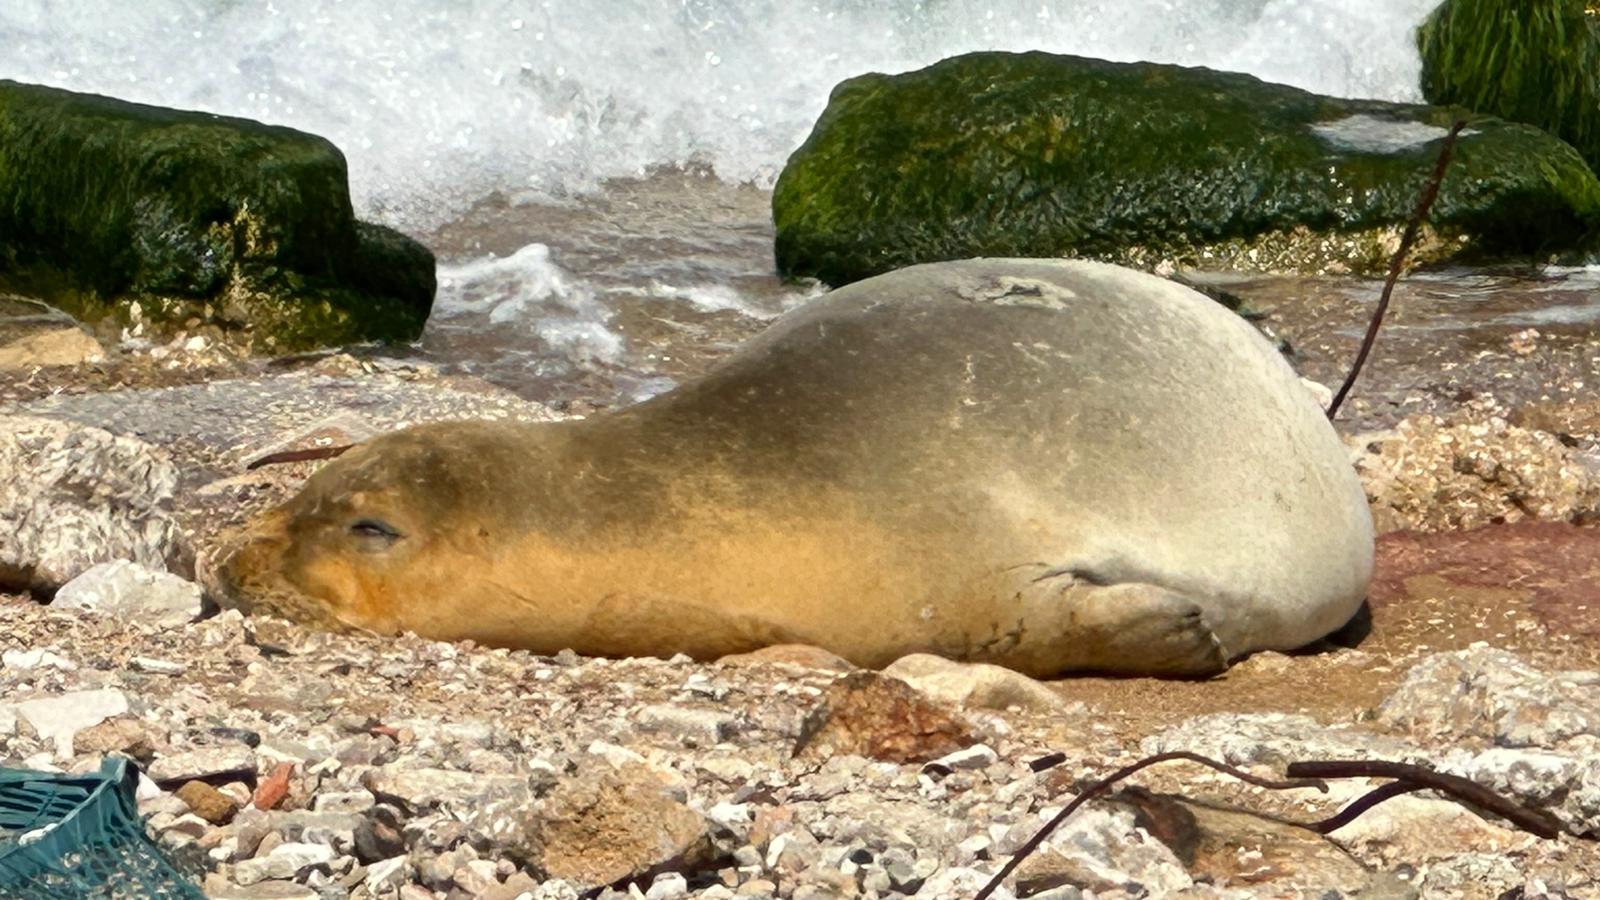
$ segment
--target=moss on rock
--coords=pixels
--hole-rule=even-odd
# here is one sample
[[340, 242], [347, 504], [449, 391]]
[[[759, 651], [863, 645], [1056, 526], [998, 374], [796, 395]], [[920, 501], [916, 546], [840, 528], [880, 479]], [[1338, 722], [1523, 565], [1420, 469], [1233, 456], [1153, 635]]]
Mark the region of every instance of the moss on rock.
[[[1489, 254], [1558, 251], [1586, 244], [1600, 222], [1600, 184], [1572, 148], [1534, 128], [1447, 108], [1331, 98], [1233, 73], [1146, 63], [1124, 64], [1052, 54], [985, 52], [956, 57], [908, 74], [868, 74], [839, 84], [808, 140], [791, 157], [774, 190], [779, 272], [841, 284], [914, 263], [979, 256], [1085, 256], [1110, 259], [1203, 257], [1217, 248], [1280, 244], [1291, 234], [1374, 236], [1409, 218], [1450, 123], [1460, 115], [1470, 120], [1431, 217], [1443, 245]], [[1349, 267], [1362, 269], [1374, 262], [1373, 240], [1351, 238]]]
[[371, 340], [407, 341], [418, 337], [432, 305], [435, 262], [427, 249], [396, 232], [356, 223], [349, 199], [345, 159], [336, 147], [321, 137], [246, 120], [154, 107], [45, 87], [0, 81], [0, 286], [41, 297], [88, 321], [142, 322], [156, 332], [176, 329], [195, 319], [220, 326], [251, 346], [285, 351]]
[[1539, 127], [1572, 144], [1593, 168], [1600, 172], [1600, 35], [1582, 0], [1446, 0], [1429, 15], [1416, 33], [1423, 65], [1421, 90], [1430, 103], [1461, 105], [1486, 114]]

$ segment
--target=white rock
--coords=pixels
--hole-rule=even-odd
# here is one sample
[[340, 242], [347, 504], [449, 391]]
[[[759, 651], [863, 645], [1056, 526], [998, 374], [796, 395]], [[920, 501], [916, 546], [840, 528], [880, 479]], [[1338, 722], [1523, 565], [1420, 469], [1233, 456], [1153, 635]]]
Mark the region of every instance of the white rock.
[[1532, 836], [1489, 822], [1457, 803], [1433, 797], [1413, 794], [1394, 798], [1371, 809], [1329, 837], [1345, 848], [1371, 848], [1387, 858], [1416, 864], [1455, 855], [1464, 847], [1489, 848], [1499, 852], [1525, 846], [1536, 840]]
[[474, 896], [480, 895], [499, 883], [496, 873], [496, 865], [494, 861], [481, 859], [469, 861], [456, 869], [452, 877], [454, 885]]
[[10, 650], [0, 653], [0, 666], [13, 669], [26, 670], [43, 667], [48, 667], [63, 671], [74, 671], [77, 667], [75, 663], [49, 650], [36, 649], [34, 650]]
[[70, 581], [59, 590], [52, 604], [54, 608], [81, 610], [160, 627], [179, 627], [196, 619], [202, 611], [202, 591], [198, 585], [164, 571], [156, 571], [126, 560], [117, 560], [96, 565]]
[[174, 675], [180, 675], [187, 671], [188, 667], [185, 663], [145, 657], [134, 657], [131, 661], [132, 667], [137, 671], [153, 674]]
[[933, 761], [932, 765], [942, 765], [954, 770], [987, 768], [998, 760], [998, 755], [993, 749], [983, 744], [977, 744], [970, 747], [955, 751]]
[[1025, 710], [1044, 713], [1061, 713], [1071, 704], [1047, 686], [1018, 672], [991, 664], [958, 662], [928, 654], [911, 654], [896, 661], [882, 671], [884, 675], [904, 681], [920, 692], [938, 701], [967, 708], [1004, 710], [1014, 706]]
[[308, 886], [284, 881], [264, 881], [250, 886], [228, 885], [208, 889], [207, 896], [212, 900], [321, 900], [323, 895]]
[[1576, 758], [1563, 754], [1507, 748], [1493, 748], [1476, 755], [1468, 765], [1465, 774], [1474, 781], [1500, 793], [1510, 795], [1524, 802], [1542, 806], [1558, 794], [1564, 794], [1582, 772], [1583, 766]]
[[14, 706], [17, 715], [28, 722], [39, 736], [54, 743], [57, 760], [72, 758], [73, 738], [78, 731], [94, 726], [107, 719], [130, 711], [128, 700], [122, 692], [111, 688], [76, 692], [21, 702]]
[[387, 892], [396, 891], [403, 884], [409, 881], [408, 875], [409, 859], [406, 855], [402, 855], [375, 862], [368, 866], [364, 882], [369, 892], [376, 896], [382, 896]]
[[151, 778], [163, 783], [188, 781], [237, 772], [255, 772], [257, 768], [255, 754], [251, 749], [242, 745], [222, 747], [210, 747], [160, 755], [149, 766], [147, 771]]
[[203, 836], [211, 829], [212, 825], [204, 819], [191, 813], [187, 813], [178, 817], [161, 830], [165, 833], [175, 833], [193, 839], [197, 839]]
[[249, 886], [270, 879], [294, 879], [307, 869], [332, 862], [336, 855], [334, 849], [324, 845], [300, 843], [284, 843], [273, 849], [267, 856], [242, 861], [236, 865], [233, 875], [235, 882], [242, 886]]
[[130, 559], [152, 568], [164, 568], [179, 556], [179, 531], [171, 510], [178, 473], [166, 453], [134, 438], [113, 435], [102, 429], [36, 417], [4, 416], [0, 418], [0, 569], [22, 573], [28, 587], [55, 589], [96, 564], [115, 559]]
[[649, 900], [674, 900], [688, 895], [688, 888], [686, 879], [681, 873], [665, 873], [655, 878], [645, 896]]
[[363, 813], [375, 806], [375, 799], [372, 793], [366, 789], [346, 792], [328, 792], [317, 795], [313, 804], [313, 809], [318, 812], [345, 813]]

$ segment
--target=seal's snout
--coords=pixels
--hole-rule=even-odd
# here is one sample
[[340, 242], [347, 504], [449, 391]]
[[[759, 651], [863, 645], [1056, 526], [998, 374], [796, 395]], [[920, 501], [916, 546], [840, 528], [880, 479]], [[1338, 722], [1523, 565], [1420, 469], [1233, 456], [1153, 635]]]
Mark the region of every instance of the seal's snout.
[[208, 586], [220, 607], [237, 609], [248, 615], [273, 615], [329, 629], [337, 624], [324, 604], [305, 595], [295, 584], [285, 566], [295, 544], [290, 535], [291, 516], [280, 507], [258, 518], [223, 551]]
[[220, 606], [227, 608], [236, 608], [248, 614], [252, 612], [262, 598], [281, 589], [282, 576], [276, 569], [276, 561], [281, 559], [289, 543], [277, 516], [271, 516], [236, 539], [221, 555], [221, 562], [216, 567], [208, 585]]

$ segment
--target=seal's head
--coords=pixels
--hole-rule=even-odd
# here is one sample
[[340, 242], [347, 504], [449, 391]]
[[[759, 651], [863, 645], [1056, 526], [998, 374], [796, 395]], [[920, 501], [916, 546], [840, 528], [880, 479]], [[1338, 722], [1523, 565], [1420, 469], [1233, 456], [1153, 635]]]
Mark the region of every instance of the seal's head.
[[258, 519], [231, 549], [218, 571], [221, 600], [248, 613], [269, 613], [331, 630], [356, 630], [388, 634], [406, 630], [444, 635], [456, 631], [472, 616], [454, 607], [472, 594], [460, 587], [476, 568], [491, 529], [479, 496], [492, 489], [487, 472], [499, 462], [505, 437], [486, 424], [453, 423], [392, 433], [356, 448], [320, 469], [294, 498]]

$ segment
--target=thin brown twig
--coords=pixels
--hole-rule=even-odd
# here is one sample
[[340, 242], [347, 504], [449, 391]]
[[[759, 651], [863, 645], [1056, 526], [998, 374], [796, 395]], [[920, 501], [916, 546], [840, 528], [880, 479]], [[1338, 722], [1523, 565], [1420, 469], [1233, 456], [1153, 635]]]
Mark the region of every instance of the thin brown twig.
[[975, 895], [974, 900], [985, 900], [996, 890], [1018, 865], [1034, 852], [1052, 832], [1076, 810], [1089, 800], [1103, 793], [1122, 780], [1150, 766], [1169, 761], [1184, 760], [1204, 765], [1256, 786], [1273, 790], [1301, 788], [1314, 788], [1326, 793], [1327, 785], [1319, 779], [1300, 779], [1281, 781], [1262, 779], [1219, 761], [1185, 751], [1175, 751], [1151, 756], [1124, 767], [1087, 787], [1022, 846], [990, 881]]
[[1038, 831], [1008, 861], [973, 898], [986, 900], [1029, 855], [1033, 853], [1062, 822], [1082, 805], [1138, 771], [1161, 762], [1184, 760], [1200, 763], [1258, 787], [1274, 790], [1311, 787], [1327, 792], [1326, 778], [1391, 778], [1396, 780], [1364, 794], [1332, 817], [1312, 823], [1284, 822], [1326, 836], [1386, 800], [1420, 790], [1435, 790], [1451, 798], [1492, 813], [1541, 838], [1552, 839], [1561, 833], [1561, 824], [1551, 813], [1523, 806], [1465, 778], [1438, 772], [1423, 766], [1387, 761], [1347, 760], [1294, 762], [1285, 767], [1286, 780], [1262, 779], [1198, 754], [1179, 751], [1155, 755], [1135, 762], [1090, 785]]
[[1338, 778], [1365, 777], [1394, 778], [1399, 782], [1414, 784], [1419, 789], [1431, 789], [1501, 817], [1522, 829], [1543, 838], [1552, 839], [1562, 832], [1560, 823], [1549, 812], [1529, 808], [1508, 799], [1466, 778], [1435, 771], [1427, 767], [1396, 762], [1359, 760], [1313, 761], [1291, 763], [1285, 771], [1291, 777]]
[[318, 460], [336, 458], [356, 445], [347, 445], [284, 451], [268, 454], [252, 461], [246, 465], [246, 470], [254, 470], [264, 466], [292, 462]]
[[1375, 806], [1392, 798], [1425, 789], [1422, 785], [1406, 781], [1395, 781], [1381, 786], [1363, 795], [1332, 816], [1314, 823], [1293, 823], [1319, 834], [1327, 835], [1349, 823]]
[[1457, 137], [1467, 124], [1465, 120], [1457, 120], [1445, 139], [1433, 173], [1403, 234], [1399, 247], [1391, 259], [1388, 274], [1377, 307], [1369, 324], [1356, 358], [1346, 379], [1334, 397], [1326, 413], [1329, 420], [1334, 418], [1357, 378], [1369, 354], [1381, 325], [1406, 257], [1438, 195]]

